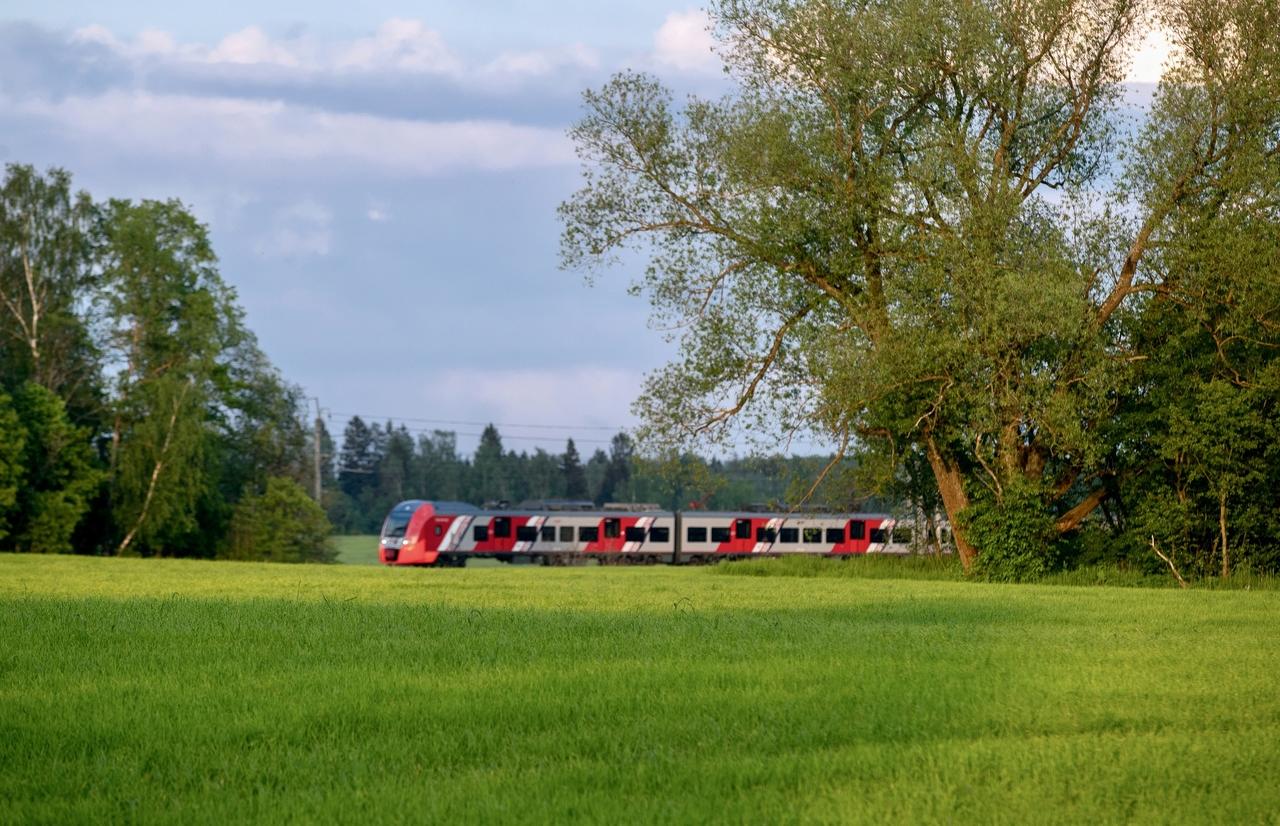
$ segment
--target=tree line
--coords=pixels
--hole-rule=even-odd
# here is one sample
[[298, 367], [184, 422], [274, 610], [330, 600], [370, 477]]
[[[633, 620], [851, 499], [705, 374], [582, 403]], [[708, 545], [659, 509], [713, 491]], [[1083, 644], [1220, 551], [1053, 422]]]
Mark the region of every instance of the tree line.
[[331, 558], [329, 521], [300, 485], [308, 473], [301, 390], [284, 379], [260, 349], [229, 286], [222, 279], [206, 228], [177, 200], [97, 200], [74, 188], [68, 172], [10, 163], [0, 186], [0, 547], [24, 551], [318, 560]]
[[[607, 451], [600, 447], [584, 460], [573, 439], [567, 439], [564, 452], [506, 450], [498, 429], [492, 424], [484, 429], [473, 457], [459, 454], [455, 433], [441, 430], [415, 435], [404, 425], [369, 423], [354, 415], [344, 427], [341, 448], [336, 451], [327, 429], [321, 428], [323, 500], [331, 522], [339, 533], [358, 534], [377, 532], [384, 517], [396, 503], [410, 498], [467, 502], [477, 506], [567, 500], [602, 505], [609, 502], [656, 504], [669, 509], [736, 509], [753, 506], [781, 508], [805, 495], [829, 457], [705, 458], [686, 451], [658, 458], [638, 456], [633, 438], [622, 432], [612, 437]], [[883, 501], [856, 496], [848, 484], [822, 485], [809, 500], [842, 510], [887, 507]]]

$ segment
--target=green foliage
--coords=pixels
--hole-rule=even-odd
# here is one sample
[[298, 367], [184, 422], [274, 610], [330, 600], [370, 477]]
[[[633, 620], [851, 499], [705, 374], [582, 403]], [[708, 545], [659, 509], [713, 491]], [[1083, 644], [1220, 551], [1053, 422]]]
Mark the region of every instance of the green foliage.
[[18, 550], [46, 553], [65, 553], [73, 550], [72, 537], [77, 526], [88, 510], [91, 498], [97, 490], [103, 476], [96, 465], [89, 430], [71, 425], [63, 401], [51, 391], [33, 382], [27, 382], [14, 397], [14, 406], [25, 432], [21, 462], [25, 472], [17, 501], [18, 520], [14, 545]]
[[224, 556], [230, 559], [281, 562], [333, 562], [338, 555], [329, 538], [333, 530], [322, 508], [294, 481], [271, 476], [267, 481], [265, 492], [245, 495], [236, 506], [232, 519], [228, 544]]
[[12, 512], [24, 475], [24, 468], [22, 460], [26, 437], [25, 430], [9, 396], [0, 391], [0, 540], [5, 540], [10, 532]]
[[[569, 499], [581, 500], [587, 498], [588, 486], [586, 476], [573, 440], [568, 439], [565, 451], [561, 459], [560, 468], [563, 479], [565, 494]], [[477, 465], [479, 465], [480, 454], [478, 450], [477, 455]]]
[[1039, 579], [1056, 567], [1058, 562], [1054, 554], [1056, 534], [1051, 516], [1045, 512], [1042, 493], [1031, 486], [1016, 480], [998, 494], [990, 492], [975, 498], [973, 503], [962, 515], [962, 525], [969, 533], [972, 542], [983, 551], [973, 569], [975, 575], [991, 581], [1026, 581]]
[[7, 164], [0, 188], [0, 385], [15, 391], [24, 381], [32, 381], [57, 393], [80, 418], [98, 406], [101, 366], [83, 311], [86, 297], [97, 285], [92, 227], [98, 211], [86, 192], [73, 192], [70, 174], [54, 167], [42, 175], [29, 165]]
[[[1222, 375], [1238, 389], [1253, 385], [1280, 349], [1276, 267], [1280, 173], [1280, 52], [1276, 6], [1254, 0], [1033, 0], [1017, 4], [960, 0], [846, 3], [722, 0], [710, 10], [736, 90], [722, 101], [691, 100], [683, 106], [653, 77], [626, 72], [584, 95], [586, 113], [571, 132], [583, 161], [583, 188], [561, 207], [563, 264], [593, 270], [641, 254], [650, 260], [632, 286], [650, 298], [658, 325], [679, 331], [680, 356], [652, 376], [637, 406], [649, 442], [679, 451], [701, 440], [726, 446], [744, 436], [769, 445], [804, 431], [856, 449], [861, 466], [928, 512], [945, 508], [966, 566], [988, 549], [1001, 558], [999, 576], [1034, 575], [1050, 552], [1041, 525], [1068, 536], [1125, 485], [1149, 491], [1143, 458], [1162, 452], [1157, 421], [1136, 422], [1129, 414], [1180, 388], [1186, 369], [1162, 344], [1190, 326], [1206, 334]], [[1230, 428], [1277, 417], [1264, 403], [1222, 404], [1201, 429], [1200, 485], [1216, 490], [1215, 509], [1238, 513], [1257, 476], [1235, 447], [1266, 442]], [[1179, 45], [1142, 128], [1119, 130], [1123, 75], [1153, 13]], [[1018, 524], [1001, 529], [992, 506], [967, 499], [984, 485], [1026, 492], [998, 505]], [[1113, 531], [1126, 532], [1127, 502], [1106, 518]], [[960, 514], [974, 504], [978, 536], [968, 536]], [[1262, 513], [1254, 507], [1234, 521], [1239, 533]], [[920, 490], [927, 466], [939, 497]]]

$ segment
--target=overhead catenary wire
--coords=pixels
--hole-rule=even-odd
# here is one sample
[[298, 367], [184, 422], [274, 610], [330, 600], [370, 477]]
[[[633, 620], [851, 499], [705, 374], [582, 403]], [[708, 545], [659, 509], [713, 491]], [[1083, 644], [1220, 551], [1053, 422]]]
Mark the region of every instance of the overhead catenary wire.
[[486, 426], [537, 429], [606, 431], [625, 431], [628, 427], [620, 425], [598, 425], [576, 424], [521, 423], [459, 420], [384, 415], [335, 411], [330, 411], [332, 416], [357, 416], [368, 421], [388, 420], [392, 421], [482, 427]]

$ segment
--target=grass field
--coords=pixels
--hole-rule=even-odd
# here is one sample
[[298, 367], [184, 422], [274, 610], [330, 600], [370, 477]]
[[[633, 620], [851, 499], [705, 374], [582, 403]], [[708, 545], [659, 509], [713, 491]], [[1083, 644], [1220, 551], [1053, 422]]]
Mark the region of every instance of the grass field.
[[375, 535], [334, 535], [332, 540], [338, 552], [337, 562], [344, 564], [373, 565], [379, 564], [378, 551], [379, 536]]
[[714, 569], [624, 568], [395, 570], [366, 566], [299, 566], [0, 555], [0, 820], [8, 822], [214, 821], [471, 822], [1276, 822], [1280, 796], [1280, 593], [990, 585], [943, 581], [785, 576], [723, 576]]

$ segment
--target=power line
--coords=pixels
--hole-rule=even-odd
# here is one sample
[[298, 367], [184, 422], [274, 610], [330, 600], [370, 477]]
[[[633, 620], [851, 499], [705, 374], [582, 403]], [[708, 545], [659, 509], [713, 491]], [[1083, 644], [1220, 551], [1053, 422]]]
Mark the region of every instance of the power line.
[[625, 426], [572, 424], [524, 424], [505, 422], [495, 422], [439, 419], [415, 417], [402, 417], [348, 412], [330, 411], [331, 415], [342, 416], [357, 416], [370, 421], [382, 419], [393, 421], [429, 423], [481, 427], [487, 426], [535, 429], [572, 430], [611, 431], [616, 432], [626, 430]]
[[[548, 435], [544, 436], [520, 435], [500, 434], [501, 440], [519, 440], [545, 442], [557, 440], [562, 437]], [[613, 440], [585, 438], [581, 439], [573, 438], [574, 444], [595, 444], [606, 445], [611, 444]], [[406, 432], [417, 434], [422, 434], [438, 432], [433, 428], [402, 427]], [[447, 431], [455, 436], [482, 438], [482, 433]]]

